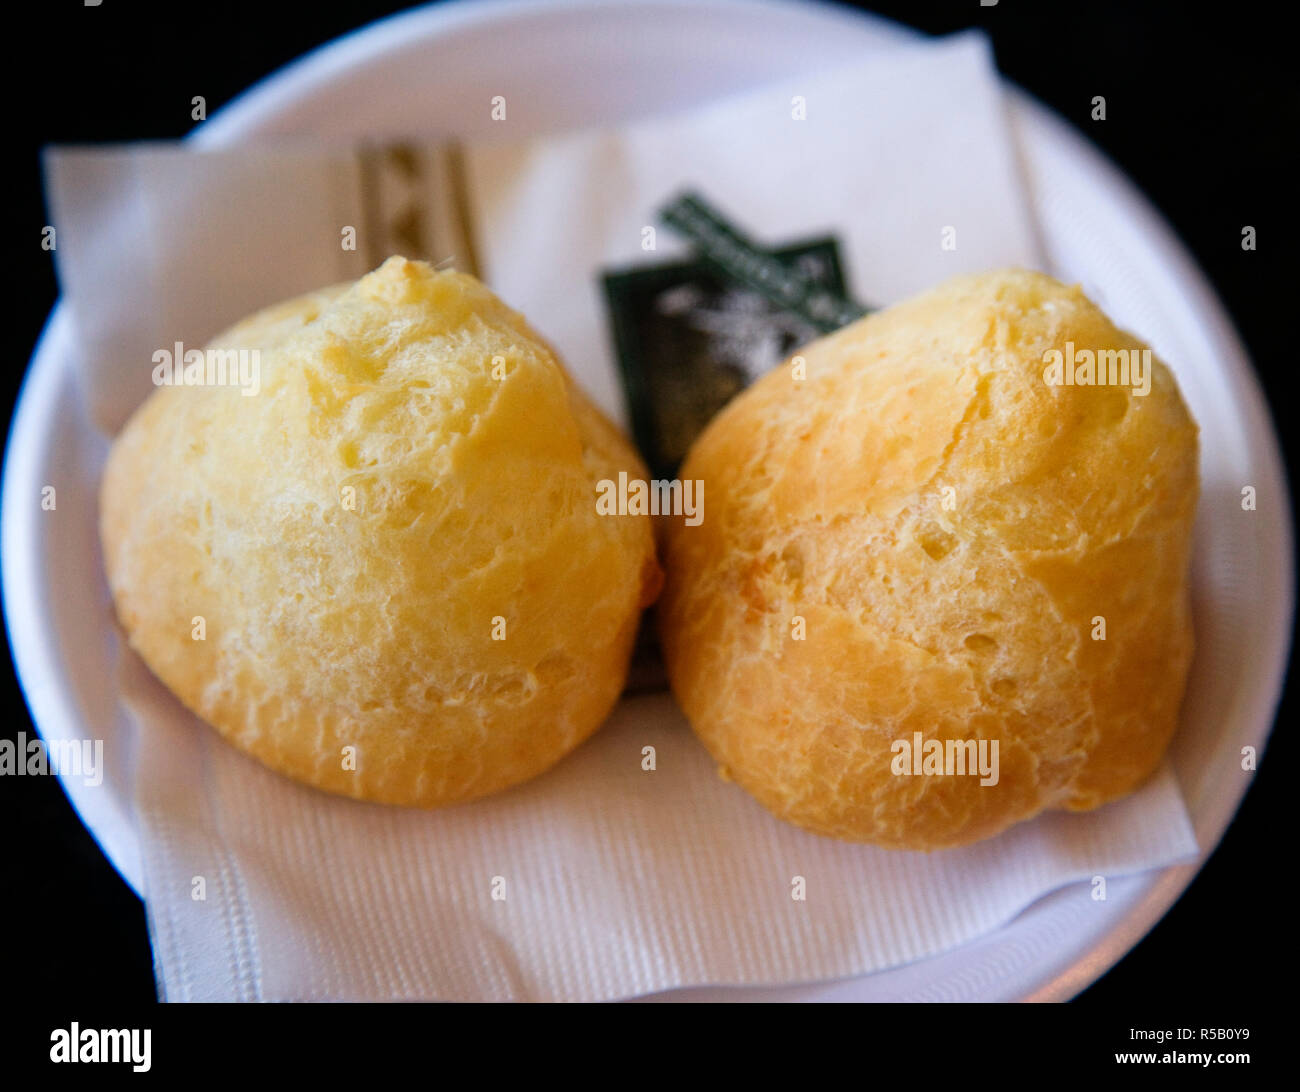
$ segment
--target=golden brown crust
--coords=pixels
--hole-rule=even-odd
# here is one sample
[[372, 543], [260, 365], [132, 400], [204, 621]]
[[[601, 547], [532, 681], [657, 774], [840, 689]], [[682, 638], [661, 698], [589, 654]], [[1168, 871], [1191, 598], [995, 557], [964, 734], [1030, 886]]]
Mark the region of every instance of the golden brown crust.
[[[1049, 348], [1142, 349], [1075, 289], [1033, 272], [960, 277], [931, 292], [850, 326], [801, 350], [808, 379], [798, 382], [788, 362], [732, 401], [699, 439], [680, 473], [705, 482], [704, 521], [696, 528], [674, 520], [664, 535], [667, 583], [657, 611], [673, 690], [699, 736], [725, 770], [775, 814], [819, 833], [898, 848], [941, 849], [988, 837], [1047, 808], [1089, 809], [1131, 791], [1155, 769], [1175, 728], [1192, 650], [1188, 581], [1190, 537], [1197, 495], [1197, 432], [1168, 370], [1156, 360], [1149, 395], [1114, 386], [1049, 386], [1042, 377]], [[918, 732], [928, 739], [998, 739], [1000, 784], [983, 787], [975, 776], [899, 776], [891, 772], [891, 744]], [[1105, 617], [1105, 641], [1092, 639], [1095, 617]], [[793, 640], [795, 618], [804, 619], [806, 640]]]
[[[101, 487], [101, 529], [110, 587], [130, 644], [182, 701], [232, 742], [277, 770], [326, 790], [369, 800], [430, 807], [466, 800], [518, 783], [547, 768], [598, 728], [621, 691], [641, 608], [658, 578], [649, 518], [597, 516], [595, 481], [645, 472], [630, 446], [574, 386], [550, 351], [519, 317], [472, 278], [396, 257], [357, 283], [302, 297], [253, 316], [214, 341], [214, 346], [261, 349], [261, 391], [252, 398], [231, 387], [161, 387], [140, 408], [114, 443]], [[196, 616], [205, 619], [206, 639], [191, 637]], [[355, 771], [344, 759], [355, 748]]]

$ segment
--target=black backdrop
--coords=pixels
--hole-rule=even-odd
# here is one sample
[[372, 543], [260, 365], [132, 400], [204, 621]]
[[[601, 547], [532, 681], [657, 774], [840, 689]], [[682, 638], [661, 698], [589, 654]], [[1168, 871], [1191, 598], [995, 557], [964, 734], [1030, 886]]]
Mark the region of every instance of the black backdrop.
[[[861, 4], [935, 34], [977, 25], [990, 32], [1001, 72], [1058, 111], [1099, 144], [1162, 209], [1203, 266], [1236, 320], [1264, 382], [1290, 461], [1296, 447], [1287, 427], [1287, 385], [1293, 362], [1283, 342], [1293, 322], [1295, 215], [1280, 197], [1295, 190], [1300, 107], [1293, 41], [1271, 22], [1272, 3], [1219, 5], [1101, 0], [1070, 4], [1006, 0], [985, 8], [976, 0]], [[210, 112], [297, 55], [375, 18], [413, 5], [380, 2], [312, 3], [133, 4], [112, 0], [87, 9], [82, 1], [30, 2], [20, 32], [10, 23], [6, 85], [11, 265], [6, 321], [0, 329], [9, 365], [0, 372], [0, 398], [11, 409], [28, 359], [57, 291], [51, 261], [39, 245], [45, 212], [37, 152], [44, 143], [180, 137], [190, 129], [190, 96], [204, 93]], [[1225, 840], [1183, 898], [1135, 950], [1077, 1000], [1110, 1012], [1231, 1014], [1278, 971], [1277, 960], [1292, 950], [1282, 886], [1289, 864], [1281, 785], [1295, 750], [1289, 736], [1294, 700], [1288, 693], [1263, 767]], [[45, 939], [8, 946], [10, 995], [52, 1003], [152, 1001], [154, 986], [143, 908], [87, 835], [53, 778], [2, 778], [0, 782], [0, 822], [7, 850], [0, 864], [3, 935]], [[11, 737], [33, 730], [8, 657], [1, 658], [0, 685], [9, 715], [1, 730]], [[1239, 232], [1246, 223], [1258, 227], [1258, 251], [1242, 252]], [[1108, 121], [1090, 121], [1090, 99], [1107, 96]]]

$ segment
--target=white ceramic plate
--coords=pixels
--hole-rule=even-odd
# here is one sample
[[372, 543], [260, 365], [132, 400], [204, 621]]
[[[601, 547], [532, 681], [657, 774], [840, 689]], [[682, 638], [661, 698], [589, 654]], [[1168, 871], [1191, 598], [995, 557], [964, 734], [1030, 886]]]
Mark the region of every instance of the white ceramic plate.
[[[1280, 693], [1293, 611], [1290, 510], [1277, 441], [1249, 362], [1219, 302], [1181, 244], [1140, 194], [1084, 138], [1022, 93], [1007, 88], [1011, 117], [1051, 272], [1082, 283], [1120, 324], [1141, 333], [1174, 368], [1202, 431], [1203, 496], [1194, 567], [1199, 648], [1185, 720], [1171, 754], [1203, 854], [1199, 862], [1110, 882], [1108, 901], [1097, 905], [1070, 888], [1042, 899], [997, 932], [930, 959], [861, 978], [780, 989], [702, 989], [659, 994], [657, 999], [997, 1000], [1069, 998], [1116, 963], [1176, 900], [1221, 837], [1249, 784], [1236, 757], [1247, 744], [1263, 750]], [[191, 138], [208, 147], [290, 135], [346, 140], [428, 133], [474, 135], [490, 125], [484, 105], [497, 93], [528, 104], [538, 132], [628, 119], [666, 111], [782, 76], [812, 58], [827, 65], [895, 42], [913, 32], [881, 20], [819, 5], [718, 0], [555, 0], [440, 5], [393, 18], [326, 46], [253, 88], [202, 126]], [[87, 425], [77, 392], [67, 315], [61, 305], [53, 313], [32, 360], [12, 428], [3, 482], [2, 547], [6, 619], [19, 675], [36, 723], [46, 739], [105, 738], [108, 769], [101, 787], [65, 778], [64, 787], [85, 823], [128, 883], [140, 891], [141, 855], [131, 812], [133, 759], [130, 733], [113, 701], [110, 614], [99, 562], [94, 497], [104, 444]], [[1259, 512], [1242, 514], [1235, 498], [1244, 484], [1258, 489]], [[58, 481], [58, 510], [41, 512], [40, 489]]]

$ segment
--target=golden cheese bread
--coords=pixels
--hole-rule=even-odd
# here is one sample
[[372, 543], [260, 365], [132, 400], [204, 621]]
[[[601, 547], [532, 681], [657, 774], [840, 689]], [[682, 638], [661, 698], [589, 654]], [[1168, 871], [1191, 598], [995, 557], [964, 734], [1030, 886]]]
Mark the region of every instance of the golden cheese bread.
[[[705, 510], [699, 527], [674, 519], [662, 530], [666, 585], [657, 612], [672, 688], [695, 731], [727, 774], [777, 816], [821, 834], [897, 848], [933, 850], [983, 839], [1045, 809], [1087, 810], [1130, 792], [1155, 770], [1175, 729], [1193, 647], [1188, 584], [1190, 539], [1197, 496], [1197, 431], [1168, 369], [1074, 288], [1037, 273], [1014, 271], [963, 277], [820, 339], [736, 397], [697, 439], [680, 475], [704, 482]], [[990, 774], [970, 769], [987, 758]]]
[[396, 257], [356, 283], [294, 299], [255, 315], [214, 340], [212, 349], [258, 351], [256, 394], [232, 385], [162, 385], [137, 411], [113, 445], [101, 486], [101, 532], [109, 585], [130, 644], [177, 697], [230, 741], [274, 769], [322, 789], [366, 800], [430, 807], [466, 800], [524, 781], [549, 767], [598, 728], [621, 692], [642, 606], [654, 598], [659, 578], [649, 517], [597, 515], [593, 498], [598, 480], [646, 474], [630, 446], [574, 385], [553, 353], [520, 317], [472, 277]]

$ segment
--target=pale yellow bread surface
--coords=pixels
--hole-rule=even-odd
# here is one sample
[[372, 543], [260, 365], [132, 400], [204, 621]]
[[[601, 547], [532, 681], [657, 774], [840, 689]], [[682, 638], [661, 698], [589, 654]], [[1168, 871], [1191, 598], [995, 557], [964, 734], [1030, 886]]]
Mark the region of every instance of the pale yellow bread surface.
[[[680, 476], [704, 481], [704, 518], [696, 528], [674, 519], [664, 530], [666, 585], [657, 613], [673, 690], [696, 732], [725, 771], [776, 815], [822, 834], [898, 848], [937, 849], [983, 839], [1045, 809], [1089, 809], [1130, 792], [1155, 770], [1175, 729], [1193, 647], [1188, 581], [1190, 538], [1197, 497], [1197, 432], [1170, 373], [1157, 359], [1149, 395], [1121, 386], [1049, 386], [1043, 356], [1050, 349], [1142, 349], [1074, 288], [1038, 274], [1015, 271], [956, 278], [938, 289], [866, 318], [801, 350], [808, 378], [797, 382], [791, 362], [775, 369], [729, 404], [697, 441]], [[981, 787], [978, 776], [900, 776], [891, 771], [892, 743], [923, 739], [999, 740], [1000, 784]], [[1105, 619], [1105, 640], [1092, 639], [1098, 617]], [[806, 639], [792, 638], [802, 617]]]
[[[471, 799], [523, 781], [546, 769], [598, 728], [621, 692], [641, 609], [655, 596], [659, 579], [649, 518], [597, 516], [595, 482], [645, 472], [628, 443], [573, 384], [551, 351], [520, 317], [471, 277], [394, 257], [361, 281], [279, 304], [235, 326], [212, 344], [260, 350], [261, 391], [251, 398], [232, 387], [159, 387], [115, 440], [101, 487], [101, 529], [109, 583], [129, 643], [182, 701], [234, 744], [284, 774], [332, 792], [374, 801], [430, 807]], [[195, 617], [204, 618], [206, 640], [193, 640]]]

